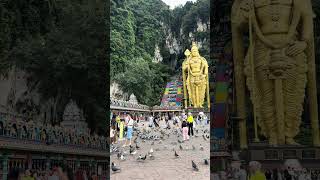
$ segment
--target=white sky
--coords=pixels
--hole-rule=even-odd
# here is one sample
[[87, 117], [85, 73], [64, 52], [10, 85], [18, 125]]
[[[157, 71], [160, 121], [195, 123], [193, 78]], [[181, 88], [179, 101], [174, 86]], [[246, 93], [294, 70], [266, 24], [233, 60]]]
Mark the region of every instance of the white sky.
[[164, 2], [168, 5], [169, 5], [171, 9], [172, 9], [177, 6], [181, 4], [183, 5], [188, 1], [196, 2], [196, 0], [161, 0]]

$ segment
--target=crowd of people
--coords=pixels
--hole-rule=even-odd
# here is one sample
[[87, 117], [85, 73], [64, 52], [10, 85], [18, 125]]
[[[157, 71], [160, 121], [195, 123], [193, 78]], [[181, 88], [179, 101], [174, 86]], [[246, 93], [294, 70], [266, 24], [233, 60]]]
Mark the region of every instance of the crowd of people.
[[195, 125], [207, 125], [209, 122], [209, 118], [204, 114], [206, 113], [200, 112], [195, 119], [191, 112], [187, 113], [187, 114], [183, 112], [179, 115], [174, 114], [176, 113], [171, 114], [167, 113], [163, 115], [158, 114], [154, 116], [150, 114], [144, 118], [141, 116], [133, 116], [129, 113], [125, 113], [124, 116], [120, 116], [120, 114], [113, 113], [111, 117], [110, 136], [112, 144], [116, 143], [119, 141], [126, 140], [123, 146], [130, 146], [131, 144], [132, 135], [135, 124], [142, 120], [146, 120], [150, 128], [159, 128], [160, 121], [164, 121], [167, 129], [172, 128], [169, 123], [171, 120], [175, 128], [182, 128], [180, 129], [182, 132], [184, 141], [189, 140], [190, 136], [194, 135], [193, 129]]
[[89, 128], [83, 131], [79, 131], [79, 129], [75, 128], [68, 128], [62, 127], [57, 125], [53, 126], [49, 124], [45, 125], [39, 123], [35, 123], [32, 121], [27, 122], [25, 121], [6, 121], [2, 120], [0, 123], [0, 136], [24, 140], [29, 140], [46, 143], [47, 145], [52, 144], [57, 144], [72, 145], [93, 148], [107, 150], [107, 138], [103, 136], [99, 136], [96, 134], [91, 134]]
[[11, 172], [8, 176], [8, 180], [96, 180], [100, 180], [98, 176], [94, 173], [89, 174], [84, 170], [79, 169], [79, 170], [74, 173], [73, 172], [71, 168], [67, 167], [63, 168], [59, 166], [55, 167], [54, 166], [51, 170], [43, 171], [34, 170], [26, 169], [28, 170], [23, 170], [15, 169], [17, 170]]
[[249, 163], [248, 167], [241, 165], [238, 167], [229, 168], [227, 171], [213, 171], [213, 177], [211, 177], [215, 180], [320, 180], [320, 170], [309, 170], [300, 166], [293, 166], [291, 167], [287, 165], [284, 165], [283, 168], [267, 169], [262, 169], [262, 164], [256, 161], [253, 161]]

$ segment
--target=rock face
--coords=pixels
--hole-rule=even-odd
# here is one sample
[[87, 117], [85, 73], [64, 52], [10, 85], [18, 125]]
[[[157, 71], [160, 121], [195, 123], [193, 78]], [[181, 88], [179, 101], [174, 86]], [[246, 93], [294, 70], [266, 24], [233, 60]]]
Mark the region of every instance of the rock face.
[[204, 22], [201, 21], [201, 19], [198, 19], [197, 22], [197, 32], [205, 32], [209, 30], [210, 24], [209, 22], [204, 23]]
[[84, 133], [87, 129], [87, 125], [86, 121], [84, 117], [83, 111], [79, 108], [75, 101], [74, 102], [71, 98], [69, 102], [66, 106], [63, 115], [63, 120], [61, 123], [61, 124], [63, 127], [75, 129], [77, 131]]
[[159, 63], [163, 61], [163, 58], [161, 54], [160, 49], [158, 45], [156, 45], [154, 55], [153, 62], [155, 63]]
[[33, 118], [36, 122], [38, 120], [39, 110], [35, 107], [40, 104], [40, 96], [35, 87], [31, 89], [30, 87], [31, 85], [27, 83], [28, 75], [26, 72], [20, 69], [13, 67], [8, 71], [6, 75], [0, 75], [0, 107], [1, 105], [0, 113], [3, 114], [3, 117], [9, 120], [13, 117], [20, 119], [24, 119], [24, 120]]
[[39, 93], [36, 85], [28, 82], [29, 75], [24, 71], [20, 69], [13, 67], [8, 72], [5, 76], [3, 75], [0, 76], [0, 106], [3, 108], [0, 108], [0, 112], [3, 116], [9, 120], [13, 117], [25, 120], [33, 119], [33, 121], [38, 122], [45, 123], [58, 122], [59, 120], [56, 108], [57, 107], [57, 103], [56, 99], [52, 98], [46, 100], [42, 99]]
[[128, 94], [123, 92], [121, 89], [119, 84], [115, 82], [112, 82], [110, 86], [110, 99], [124, 100], [125, 101], [129, 98]]

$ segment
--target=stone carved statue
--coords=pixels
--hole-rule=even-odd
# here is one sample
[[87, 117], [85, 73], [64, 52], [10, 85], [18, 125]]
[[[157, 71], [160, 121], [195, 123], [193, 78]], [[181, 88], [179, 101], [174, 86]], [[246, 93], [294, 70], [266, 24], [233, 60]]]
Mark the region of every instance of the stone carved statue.
[[184, 88], [185, 108], [189, 107], [188, 106], [187, 103], [187, 99], [189, 99], [189, 105], [194, 107], [195, 108], [202, 108], [203, 106], [206, 94], [207, 93], [208, 108], [210, 108], [209, 84], [208, 77], [208, 64], [205, 58], [202, 57], [199, 53], [198, 47], [197, 47], [195, 43], [192, 44], [191, 52], [187, 49], [185, 52], [186, 58], [182, 65], [183, 82]]
[[[261, 134], [268, 138], [270, 145], [296, 145], [294, 138], [299, 132], [300, 125], [306, 86], [309, 99], [310, 115], [313, 131], [313, 142], [315, 146], [320, 146], [318, 121], [314, 49], [313, 26], [313, 14], [311, 0], [235, 0], [232, 9], [232, 31], [234, 62], [236, 82], [237, 110], [238, 116], [243, 120], [240, 120], [240, 143], [242, 148], [247, 148], [245, 102], [245, 83], [249, 90], [254, 112], [256, 136], [259, 126]], [[249, 37], [250, 43], [246, 56], [244, 50], [243, 33], [249, 31]]]

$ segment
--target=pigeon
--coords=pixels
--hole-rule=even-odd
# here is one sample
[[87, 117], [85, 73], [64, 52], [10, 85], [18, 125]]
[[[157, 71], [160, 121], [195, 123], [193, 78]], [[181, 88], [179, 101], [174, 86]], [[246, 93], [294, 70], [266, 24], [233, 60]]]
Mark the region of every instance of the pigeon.
[[177, 159], [179, 156], [175, 150], [175, 154], [174, 154]]
[[156, 158], [152, 155], [154, 154], [149, 154], [149, 158], [152, 160], [154, 160]]
[[146, 154], [145, 156], [140, 158], [142, 160], [146, 160], [147, 156]]
[[121, 156], [121, 153], [118, 153], [117, 156], [119, 160]]
[[140, 148], [136, 142], [136, 149], [140, 149]]
[[204, 163], [205, 165], [209, 165], [209, 163], [207, 159], [204, 159]]
[[130, 147], [130, 150], [129, 151], [131, 155], [133, 155], [137, 153], [136, 149], [135, 151], [134, 149], [131, 145]]
[[154, 145], [154, 141], [150, 144], [153, 145]]
[[159, 144], [162, 144], [162, 141], [160, 139]]
[[134, 139], [134, 143], [137, 143], [137, 140], [138, 136]]
[[183, 147], [181, 145], [179, 146], [180, 150], [183, 150]]
[[198, 167], [197, 166], [192, 159], [192, 164], [193, 170], [198, 171], [199, 171]]
[[204, 149], [202, 145], [200, 143], [200, 150], [203, 151]]
[[120, 160], [125, 161], [123, 160], [127, 160], [126, 159], [123, 154], [120, 156]]
[[178, 138], [178, 143], [183, 143], [183, 141], [179, 139]]
[[113, 172], [117, 172], [121, 171], [120, 167], [117, 167], [113, 161], [112, 164], [111, 168]]
[[193, 150], [196, 150], [195, 146], [193, 144], [192, 146]]
[[203, 135], [203, 139], [206, 141], [207, 140], [204, 134]]

